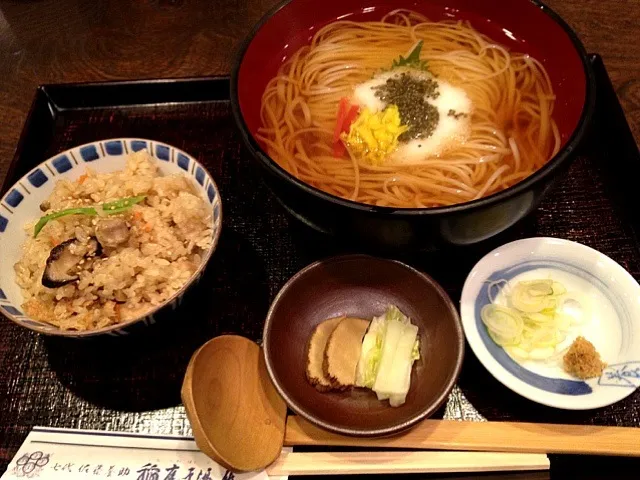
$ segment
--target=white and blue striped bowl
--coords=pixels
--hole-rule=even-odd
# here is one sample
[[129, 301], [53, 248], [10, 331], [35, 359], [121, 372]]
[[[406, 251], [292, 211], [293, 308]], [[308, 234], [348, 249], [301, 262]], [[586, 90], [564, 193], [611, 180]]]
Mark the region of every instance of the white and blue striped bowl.
[[[581, 244], [561, 239], [539, 237], [520, 240], [506, 244], [489, 253], [478, 262], [466, 279], [461, 296], [461, 316], [466, 337], [476, 356], [495, 378], [515, 392], [533, 401], [552, 407], [573, 410], [583, 410], [603, 407], [624, 399], [640, 385], [640, 284], [621, 266], [600, 252]], [[491, 282], [502, 279], [510, 281], [514, 280], [540, 278], [541, 274], [550, 274], [571, 289], [580, 291], [592, 299], [593, 319], [580, 333], [592, 342], [608, 365], [600, 377], [584, 381], [573, 378], [564, 372], [560, 365], [550, 365], [533, 361], [517, 362], [490, 338], [480, 316], [481, 307], [489, 303], [489, 290]]]
[[[0, 202], [0, 313], [22, 326], [41, 333], [71, 337], [82, 337], [103, 334], [116, 335], [126, 335], [134, 328], [155, 323], [155, 315], [162, 310], [175, 309], [180, 303], [188, 287], [201, 278], [205, 267], [216, 247], [221, 232], [222, 218], [221, 200], [217, 186], [211, 176], [201, 164], [185, 152], [164, 143], [144, 139], [124, 138], [116, 138], [89, 143], [63, 152], [49, 159], [30, 171], [8, 190]], [[193, 183], [211, 210], [213, 237], [211, 245], [203, 256], [203, 263], [181, 290], [143, 317], [130, 320], [125, 323], [90, 331], [81, 332], [64, 330], [28, 317], [20, 310], [23, 299], [20, 289], [15, 281], [14, 264], [20, 259], [22, 246], [27, 237], [25, 224], [41, 216], [40, 204], [51, 195], [57, 179], [75, 180], [83, 174], [88, 166], [98, 173], [107, 173], [124, 169], [128, 154], [146, 148], [158, 162], [160, 170], [165, 175], [180, 173], [193, 177]]]

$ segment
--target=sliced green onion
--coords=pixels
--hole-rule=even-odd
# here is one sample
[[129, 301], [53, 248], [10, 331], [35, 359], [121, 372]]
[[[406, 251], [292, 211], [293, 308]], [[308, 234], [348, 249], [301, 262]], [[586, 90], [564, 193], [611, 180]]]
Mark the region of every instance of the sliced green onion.
[[[572, 294], [559, 282], [549, 279], [539, 279], [527, 281], [521, 281], [512, 286], [504, 280], [493, 281], [488, 286], [491, 303], [481, 309], [481, 318], [491, 338], [515, 359], [552, 361], [561, 357], [561, 344], [566, 341], [572, 326], [584, 322], [587, 317], [587, 301]], [[497, 287], [501, 289], [503, 305], [496, 304], [491, 291]]]
[[565, 315], [561, 313], [557, 313], [555, 317], [557, 324], [556, 324], [559, 330], [564, 332], [569, 330], [574, 322], [573, 321], [571, 316]]
[[494, 289], [497, 289], [497, 295], [503, 290], [508, 293], [508, 282], [503, 279], [495, 281], [489, 282], [487, 289], [489, 298], [491, 303], [495, 303], [496, 295], [494, 295]]
[[147, 197], [143, 195], [144, 196], [129, 197], [106, 203], [97, 207], [75, 207], [66, 209], [43, 216], [36, 224], [34, 228], [34, 237], [35, 239], [45, 225], [51, 221], [69, 215], [83, 215], [94, 216], [99, 215], [99, 212], [105, 215], [112, 215], [122, 213], [130, 209], [134, 205], [143, 201]]
[[509, 300], [513, 307], [523, 312], [530, 313], [540, 312], [545, 309], [554, 308], [556, 303], [554, 298], [552, 298], [553, 290], [550, 283], [543, 281], [537, 282], [519, 282], [513, 289]]
[[554, 347], [550, 346], [540, 347], [532, 349], [529, 353], [529, 358], [535, 360], [544, 360], [548, 358], [555, 353]]
[[504, 347], [505, 351], [510, 355], [514, 357], [516, 357], [520, 359], [525, 360], [529, 359], [529, 352], [526, 350], [518, 346], [506, 346], [508, 347]]
[[554, 281], [552, 284], [553, 294], [556, 295], [562, 295], [566, 293], [567, 291], [565, 287], [560, 283]]
[[481, 311], [481, 318], [488, 330], [491, 337], [501, 346], [516, 345], [521, 341], [524, 324], [522, 317], [516, 310], [498, 305], [492, 304], [488, 304], [483, 307]]
[[540, 312], [532, 313], [527, 315], [527, 320], [531, 323], [535, 323], [540, 325], [553, 324], [555, 321], [555, 317], [552, 313], [551, 315]]

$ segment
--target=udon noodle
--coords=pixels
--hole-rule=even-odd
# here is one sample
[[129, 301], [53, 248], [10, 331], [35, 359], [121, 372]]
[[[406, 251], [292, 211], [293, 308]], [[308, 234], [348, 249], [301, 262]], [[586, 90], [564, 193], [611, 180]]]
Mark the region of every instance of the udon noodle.
[[[555, 97], [548, 74], [539, 61], [526, 54], [513, 53], [475, 30], [465, 21], [448, 21], [432, 22], [417, 13], [399, 10], [386, 15], [380, 22], [336, 21], [319, 30], [310, 43], [293, 54], [268, 84], [262, 97], [260, 139], [271, 157], [298, 179], [333, 195], [363, 203], [404, 208], [419, 208], [449, 205], [477, 199], [513, 185], [536, 171], [559, 150], [560, 136], [552, 116]], [[335, 157], [332, 147], [338, 105], [341, 98], [351, 95], [355, 86], [372, 78], [375, 73], [389, 67], [399, 54], [405, 54], [418, 40], [423, 40], [421, 56], [436, 77], [464, 90], [473, 104], [469, 136], [453, 149], [426, 159], [418, 165], [372, 165], [356, 157], [348, 150], [343, 157]]]

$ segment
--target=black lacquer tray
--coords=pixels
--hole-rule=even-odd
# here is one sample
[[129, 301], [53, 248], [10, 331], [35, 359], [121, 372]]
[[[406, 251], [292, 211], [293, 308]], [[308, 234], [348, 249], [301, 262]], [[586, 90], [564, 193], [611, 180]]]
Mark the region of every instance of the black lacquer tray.
[[[128, 337], [85, 340], [61, 339], [36, 335], [4, 319], [0, 323], [0, 471], [2, 473], [31, 428], [35, 425], [187, 435], [191, 432], [178, 394], [188, 360], [197, 347], [215, 335], [233, 332], [258, 340], [270, 301], [290, 276], [312, 261], [335, 254], [357, 251], [311, 230], [289, 216], [262, 183], [252, 159], [242, 146], [230, 113], [228, 78], [206, 78], [44, 86], [39, 88], [4, 185], [3, 192], [32, 167], [60, 151], [90, 141], [114, 137], [144, 137], [169, 143], [192, 154], [207, 167], [219, 185], [223, 202], [224, 220], [221, 240], [202, 281], [190, 293], [171, 319]], [[395, 256], [435, 277], [457, 303], [465, 277], [476, 261], [496, 246], [521, 237], [554, 236], [584, 243], [614, 258], [640, 281], [640, 209], [636, 208], [637, 179], [640, 175], [640, 155], [599, 56], [591, 57], [598, 81], [598, 114], [591, 135], [570, 170], [532, 215], [500, 236], [475, 246]], [[640, 393], [636, 392], [620, 403], [595, 411], [567, 412], [541, 406], [518, 396], [493, 379], [468, 349], [458, 389], [437, 415], [453, 418], [635, 426], [640, 428]], [[624, 458], [552, 456], [551, 478], [610, 478], [637, 477], [640, 461]], [[411, 475], [416, 478], [549, 478], [548, 473], [457, 477]]]

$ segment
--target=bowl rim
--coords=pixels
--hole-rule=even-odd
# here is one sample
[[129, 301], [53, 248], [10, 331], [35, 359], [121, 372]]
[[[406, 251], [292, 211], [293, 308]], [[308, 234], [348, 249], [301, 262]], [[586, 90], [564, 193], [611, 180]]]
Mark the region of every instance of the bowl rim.
[[256, 35], [267, 22], [277, 13], [295, 0], [284, 0], [267, 12], [252, 29], [238, 49], [233, 63], [230, 82], [230, 96], [232, 113], [245, 144], [249, 150], [271, 174], [297, 187], [309, 195], [345, 208], [366, 213], [388, 215], [395, 217], [465, 213], [491, 206], [527, 191], [535, 184], [547, 178], [559, 169], [570, 159], [573, 152], [577, 149], [588, 130], [596, 108], [596, 84], [595, 75], [588, 59], [585, 48], [575, 32], [555, 11], [539, 0], [519, 0], [532, 4], [537, 7], [563, 29], [569, 38], [582, 64], [585, 77], [585, 96], [580, 116], [576, 125], [565, 145], [537, 171], [515, 184], [503, 190], [478, 199], [446, 206], [421, 208], [401, 208], [385, 206], [378, 206], [349, 200], [323, 191], [300, 180], [288, 172], [269, 156], [249, 130], [241, 110], [238, 85], [240, 70], [245, 56]]
[[[142, 315], [120, 324], [112, 325], [98, 329], [85, 331], [65, 330], [53, 330], [43, 327], [24, 323], [8, 311], [0, 303], [0, 313], [21, 327], [46, 335], [71, 338], [90, 337], [105, 334], [114, 334], [110, 332], [126, 328], [154, 314], [184, 294], [204, 270], [217, 247], [218, 242], [221, 234], [223, 222], [223, 207], [219, 189], [213, 177], [206, 167], [191, 155], [183, 150], [165, 142], [138, 137], [111, 137], [113, 138], [100, 139], [78, 145], [57, 153], [35, 166], [24, 175], [16, 182], [9, 186], [0, 200], [4, 198], [10, 191], [31, 173], [39, 168], [43, 168], [44, 164], [60, 156], [89, 145], [114, 141], [128, 142], [141, 141], [149, 145], [153, 143], [165, 145], [184, 155], [205, 171], [209, 178], [216, 194], [219, 199], [219, 228], [213, 232], [212, 242], [204, 256], [203, 260], [197, 269], [180, 289], [164, 301]], [[134, 152], [128, 152], [121, 155], [129, 155]], [[157, 158], [150, 152], [151, 157]]]
[[[603, 261], [611, 271], [615, 271], [619, 276], [628, 280], [640, 290], [640, 284], [624, 267], [612, 258], [596, 249], [579, 242], [558, 237], [545, 236], [524, 237], [501, 245], [487, 253], [476, 262], [465, 279], [460, 296], [459, 306], [465, 338], [475, 356], [485, 369], [494, 378], [508, 389], [526, 399], [545, 406], [568, 411], [576, 411], [591, 410], [608, 406], [619, 402], [635, 392], [639, 387], [618, 390], [622, 394], [616, 399], [611, 401], [594, 399], [584, 402], [576, 402], [574, 396], [546, 392], [516, 377], [497, 361], [493, 355], [476, 335], [478, 331], [476, 321], [475, 313], [464, 315], [468, 310], [467, 298], [472, 285], [478, 281], [471, 277], [478, 273], [480, 267], [497, 254], [508, 248], [525, 247], [542, 243], [560, 245], [564, 248], [572, 247], [581, 251], [591, 252]], [[530, 393], [525, 386], [530, 386], [534, 389]], [[583, 397], [587, 399], [590, 394]]]
[[[281, 288], [273, 300], [267, 313], [263, 330], [262, 343], [263, 354], [269, 377], [278, 392], [292, 410], [310, 422], [328, 431], [351, 436], [366, 437], [384, 436], [400, 432], [409, 428], [432, 415], [447, 400], [457, 381], [461, 372], [465, 354], [465, 338], [460, 315], [453, 301], [440, 284], [427, 274], [407, 264], [394, 259], [390, 259], [363, 254], [347, 254], [325, 258], [311, 263], [292, 276]], [[456, 338], [452, 345], [456, 346], [458, 350], [449, 380], [445, 383], [443, 391], [430, 405], [423, 408], [419, 413], [400, 423], [391, 427], [370, 429], [343, 428], [332, 424], [309, 413], [288, 395], [276, 378], [274, 365], [271, 360], [270, 348], [271, 340], [270, 333], [275, 311], [281, 299], [292, 286], [303, 276], [312, 270], [327, 264], [357, 261], [375, 261], [397, 265], [407, 270], [429, 284], [443, 300], [450, 313], [455, 328]]]

